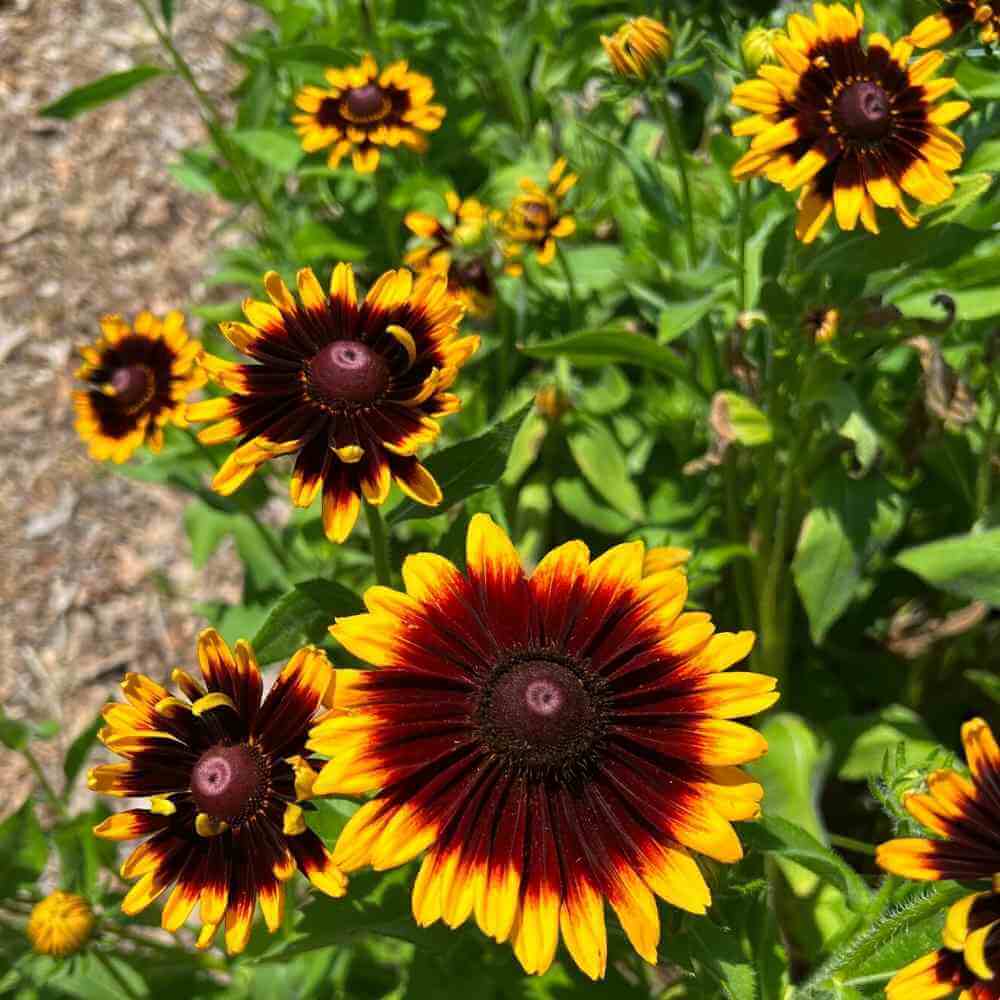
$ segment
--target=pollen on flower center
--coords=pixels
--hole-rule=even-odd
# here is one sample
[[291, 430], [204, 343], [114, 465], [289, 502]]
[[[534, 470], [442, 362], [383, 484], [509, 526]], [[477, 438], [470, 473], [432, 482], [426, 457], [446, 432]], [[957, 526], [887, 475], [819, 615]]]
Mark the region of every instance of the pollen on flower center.
[[515, 663], [496, 678], [489, 691], [482, 711], [484, 727], [495, 749], [528, 766], [567, 764], [588, 749], [591, 743], [598, 713], [591, 694], [574, 671], [562, 663], [540, 658]]
[[154, 387], [153, 374], [147, 365], [136, 364], [115, 369], [109, 378], [108, 383], [120, 405], [128, 412], [142, 407], [152, 395]]
[[891, 108], [889, 96], [879, 85], [869, 81], [860, 81], [847, 86], [834, 101], [833, 110], [834, 123], [847, 138], [865, 141], [875, 141], [882, 138], [888, 133], [891, 123]]
[[194, 767], [191, 778], [191, 792], [198, 809], [215, 819], [233, 823], [245, 816], [259, 797], [264, 783], [263, 763], [258, 754], [245, 744], [213, 746], [203, 754]]
[[389, 107], [389, 102], [382, 90], [377, 84], [372, 83], [367, 85], [349, 90], [344, 101], [344, 107], [345, 117], [352, 121], [361, 122], [371, 121], [382, 117]]
[[361, 342], [352, 340], [337, 340], [327, 345], [315, 355], [309, 365], [309, 372], [313, 386], [324, 400], [330, 403], [348, 402], [364, 404], [372, 402], [384, 393], [389, 383], [389, 369], [384, 359]]

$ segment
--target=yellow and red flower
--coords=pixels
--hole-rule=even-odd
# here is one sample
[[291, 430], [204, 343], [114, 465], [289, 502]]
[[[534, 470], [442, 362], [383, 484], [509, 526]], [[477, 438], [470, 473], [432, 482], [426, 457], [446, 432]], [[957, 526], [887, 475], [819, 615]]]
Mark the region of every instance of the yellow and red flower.
[[[339, 619], [330, 631], [347, 650], [374, 667], [369, 670], [338, 670], [334, 708], [312, 731], [308, 748], [331, 759], [315, 780], [314, 794], [372, 795], [349, 821], [333, 850], [335, 861], [348, 872], [369, 863], [378, 871], [402, 864], [426, 851], [411, 900], [416, 921], [457, 926], [474, 914], [480, 929], [500, 942], [509, 940], [527, 973], [543, 973], [554, 959], [560, 935], [574, 961], [593, 979], [604, 975], [607, 954], [604, 903], [607, 898], [638, 954], [655, 963], [660, 930], [655, 895], [691, 912], [705, 913], [711, 895], [691, 850], [730, 863], [743, 855], [732, 821], [758, 816], [762, 789], [735, 766], [762, 756], [767, 745], [760, 733], [730, 720], [765, 709], [778, 698], [773, 677], [724, 671], [750, 652], [753, 633], [717, 634], [707, 613], [683, 613], [687, 578], [678, 570], [650, 571], [641, 541], [619, 545], [592, 561], [584, 543], [574, 540], [550, 552], [528, 576], [511, 541], [490, 518], [479, 513], [469, 525], [465, 574], [438, 554], [412, 554], [403, 565], [404, 593], [380, 586], [368, 589], [365, 614]], [[675, 549], [664, 554], [671, 566], [683, 555]]]
[[439, 129], [446, 112], [442, 105], [431, 103], [434, 93], [433, 83], [428, 77], [410, 70], [405, 60], [392, 63], [381, 72], [371, 55], [366, 54], [360, 65], [326, 69], [327, 88], [310, 85], [303, 87], [294, 99], [300, 113], [292, 117], [305, 152], [313, 152], [332, 146], [328, 159], [330, 168], [336, 168], [347, 153], [351, 153], [354, 169], [360, 173], [370, 173], [378, 168], [381, 146], [393, 148], [403, 145], [417, 152], [424, 152], [427, 147], [426, 133]]
[[519, 183], [522, 192], [515, 197], [502, 222], [504, 238], [502, 249], [507, 260], [506, 273], [516, 276], [523, 272], [522, 257], [528, 248], [533, 248], [539, 264], [548, 265], [554, 259], [557, 248], [556, 241], [572, 235], [576, 230], [576, 222], [570, 214], [562, 214], [562, 201], [578, 180], [577, 174], [565, 172], [567, 164], [565, 158], [559, 158], [549, 170], [547, 187], [544, 191], [531, 178], [522, 178]]
[[959, 1000], [1000, 1000], [1000, 983], [996, 980], [1000, 969], [1000, 893], [984, 892], [965, 897], [950, 908], [942, 936], [944, 947], [923, 956], [898, 972], [886, 986], [886, 1000], [937, 1000], [957, 994]]
[[[912, 816], [942, 839], [897, 838], [879, 846], [876, 860], [885, 870], [915, 880], [991, 880], [992, 890], [1000, 889], [1000, 749], [987, 722], [976, 718], [963, 725], [962, 736], [971, 780], [948, 768], [935, 771], [928, 776], [926, 792], [906, 794], [903, 805]], [[898, 972], [886, 989], [888, 1000], [936, 1000], [960, 991], [961, 1000], [1000, 1000], [1000, 988], [994, 976], [1000, 969], [1000, 896], [993, 890], [968, 895], [950, 908], [943, 934], [943, 948], [925, 956]]]
[[65, 957], [80, 951], [91, 937], [96, 921], [92, 908], [85, 898], [75, 893], [63, 891], [54, 891], [33, 907], [29, 916], [26, 932], [34, 951], [38, 954]]
[[135, 848], [122, 867], [122, 878], [139, 878], [123, 900], [122, 909], [128, 915], [138, 914], [176, 882], [162, 913], [162, 927], [173, 932], [182, 926], [200, 900], [202, 928], [197, 945], [207, 948], [223, 921], [228, 952], [244, 950], [258, 901], [272, 933], [283, 922], [284, 884], [298, 867], [318, 889], [332, 896], [344, 895], [347, 880], [319, 839], [305, 824], [303, 811], [316, 775], [305, 746], [308, 731], [333, 682], [333, 673], [323, 652], [310, 646], [295, 652], [262, 702], [262, 678], [250, 645], [240, 640], [232, 651], [214, 630], [205, 630], [197, 642], [201, 681], [179, 668], [172, 673], [180, 698], [146, 676], [129, 673], [121, 684], [127, 702], [106, 705], [100, 740], [127, 762], [94, 766], [87, 777], [90, 790], [114, 796], [151, 797], [150, 809], [131, 809], [111, 816], [95, 828], [96, 835], [115, 841], [149, 838]]
[[448, 293], [446, 277], [429, 271], [415, 279], [406, 268], [382, 274], [359, 304], [352, 267], [338, 264], [327, 295], [310, 269], [298, 271], [299, 302], [274, 271], [263, 278], [271, 304], [248, 299], [242, 305], [249, 323], [223, 323], [220, 328], [232, 345], [255, 363], [241, 365], [208, 355], [201, 361], [213, 379], [233, 394], [192, 404], [187, 413], [192, 421], [219, 420], [199, 433], [199, 439], [208, 445], [239, 438], [240, 443], [215, 476], [212, 488], [226, 496], [236, 490], [266, 461], [280, 455], [298, 453], [289, 491], [294, 505], [307, 508], [322, 489], [324, 528], [329, 539], [340, 543], [351, 533], [360, 509], [360, 495], [376, 506], [386, 501], [392, 481], [410, 498], [432, 507], [442, 500], [440, 487], [414, 455], [419, 448], [434, 441], [440, 432], [438, 419], [460, 409], [460, 399], [448, 390], [480, 341], [475, 335], [457, 339], [463, 307]]
[[105, 315], [100, 321], [102, 336], [94, 343], [81, 349], [83, 361], [75, 376], [91, 385], [89, 389], [74, 392], [75, 428], [94, 459], [123, 463], [144, 443], [154, 452], [161, 450], [163, 442], [163, 427], [169, 422], [185, 427], [185, 400], [190, 393], [205, 383], [204, 375], [194, 363], [201, 352], [201, 343], [189, 338], [181, 312], [172, 311], [161, 319], [144, 310], [137, 315], [131, 328], [120, 315]]
[[445, 223], [427, 212], [411, 211], [404, 218], [405, 226], [421, 240], [405, 255], [404, 262], [419, 272], [430, 270], [447, 276], [449, 291], [461, 300], [468, 315], [485, 316], [492, 312], [494, 291], [487, 261], [482, 247], [488, 220], [488, 209], [476, 198], [460, 199], [454, 191], [448, 191], [445, 196], [450, 219]]
[[933, 47], [972, 24], [978, 27], [980, 40], [987, 45], [996, 44], [1000, 38], [1000, 3], [983, 3], [978, 0], [951, 0], [943, 3], [939, 12], [927, 16], [916, 26], [909, 36], [909, 40], [919, 48]]
[[856, 5], [853, 13], [841, 4], [814, 4], [815, 21], [797, 13], [789, 16], [786, 35], [772, 42], [781, 65], [761, 65], [757, 78], [735, 86], [732, 101], [755, 114], [734, 124], [733, 134], [753, 137], [750, 149], [731, 169], [738, 181], [759, 174], [791, 191], [801, 188], [795, 234], [806, 244], [815, 239], [832, 213], [841, 229], [853, 231], [859, 220], [866, 229], [877, 234], [876, 206], [893, 209], [906, 226], [915, 226], [918, 221], [906, 204], [904, 194], [926, 204], [939, 204], [955, 190], [949, 171], [960, 168], [964, 143], [947, 125], [969, 110], [968, 101], [936, 102], [957, 85], [954, 79], [932, 79], [945, 58], [940, 52], [926, 53], [911, 64], [912, 43], [903, 39], [894, 44], [882, 33], [869, 34], [866, 47], [862, 42], [863, 10]]
[[673, 38], [668, 28], [660, 22], [647, 16], [627, 19], [616, 31], [613, 36], [600, 36], [600, 40], [616, 73], [622, 76], [640, 79], [645, 79], [653, 69], [669, 58]]

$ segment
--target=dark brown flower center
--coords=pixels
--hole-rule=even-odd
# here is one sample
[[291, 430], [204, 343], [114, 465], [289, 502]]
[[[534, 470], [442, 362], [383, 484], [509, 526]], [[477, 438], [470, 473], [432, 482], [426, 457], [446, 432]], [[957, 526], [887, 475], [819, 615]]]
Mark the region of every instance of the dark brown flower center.
[[364, 86], [349, 90], [343, 103], [343, 111], [349, 120], [362, 123], [376, 120], [382, 117], [390, 106], [390, 102], [378, 84], [371, 83]]
[[263, 759], [254, 749], [244, 744], [218, 745], [206, 751], [196, 763], [191, 775], [191, 793], [198, 810], [217, 820], [223, 820], [231, 824], [240, 820], [253, 810], [265, 790], [265, 772]]
[[389, 383], [389, 369], [384, 359], [361, 342], [352, 340], [337, 340], [329, 344], [317, 353], [310, 363], [309, 370], [312, 382], [319, 394], [328, 402], [370, 403], [383, 394]]
[[153, 373], [146, 365], [136, 364], [115, 369], [111, 374], [108, 383], [121, 407], [130, 412], [139, 409], [152, 397], [155, 386]]
[[838, 128], [847, 138], [870, 142], [883, 138], [889, 131], [891, 124], [891, 104], [889, 96], [879, 85], [869, 81], [860, 81], [847, 86], [835, 100], [833, 110], [834, 121]]
[[486, 742], [515, 767], [532, 772], [557, 770], [571, 772], [585, 766], [600, 727], [600, 702], [571, 665], [540, 657], [513, 663], [497, 675], [488, 688], [480, 710], [481, 725]]
[[487, 296], [492, 294], [492, 285], [488, 269], [480, 258], [473, 258], [458, 268], [458, 281], [461, 286], [473, 288]]

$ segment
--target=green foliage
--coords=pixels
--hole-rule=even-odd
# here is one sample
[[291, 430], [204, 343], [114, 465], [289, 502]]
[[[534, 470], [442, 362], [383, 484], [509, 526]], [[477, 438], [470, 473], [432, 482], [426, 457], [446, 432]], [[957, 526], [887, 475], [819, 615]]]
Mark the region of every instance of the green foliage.
[[40, 109], [39, 114], [54, 118], [71, 119], [82, 113], [124, 96], [141, 85], [165, 72], [162, 68], [155, 66], [139, 66], [123, 72], [111, 74], [91, 83], [73, 90], [57, 100]]

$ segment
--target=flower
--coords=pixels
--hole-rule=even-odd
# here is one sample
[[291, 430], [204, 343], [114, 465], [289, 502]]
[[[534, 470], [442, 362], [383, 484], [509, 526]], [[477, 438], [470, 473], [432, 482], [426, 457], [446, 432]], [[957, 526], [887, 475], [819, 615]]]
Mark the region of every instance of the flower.
[[454, 191], [448, 191], [445, 198], [451, 220], [445, 224], [429, 213], [413, 211], [406, 215], [404, 221], [407, 228], [421, 239], [403, 260], [418, 272], [430, 270], [447, 276], [449, 291], [461, 301], [468, 315], [485, 316], [492, 311], [493, 287], [487, 263], [483, 254], [475, 252], [474, 247], [482, 242], [486, 229], [488, 213], [486, 207], [476, 198], [460, 199]]
[[741, 50], [744, 63], [749, 70], [755, 71], [764, 63], [777, 63], [779, 60], [774, 48], [774, 41], [785, 36], [780, 28], [768, 28], [761, 26], [756, 26], [745, 33], [741, 42]]
[[95, 924], [95, 916], [87, 900], [72, 892], [54, 891], [39, 902], [32, 908], [26, 928], [27, 935], [35, 952], [39, 954], [66, 957], [79, 951], [89, 940]]
[[806, 315], [803, 322], [806, 333], [813, 343], [827, 343], [833, 340], [837, 335], [840, 322], [840, 310], [833, 308], [820, 307], [810, 310]]
[[909, 36], [909, 41], [920, 49], [934, 46], [973, 23], [978, 26], [981, 41], [987, 45], [995, 44], [1000, 38], [1000, 5], [983, 3], [978, 0], [954, 0], [954, 2], [943, 2], [939, 12], [925, 17], [914, 29]]
[[600, 40], [616, 73], [622, 76], [640, 79], [645, 79], [653, 69], [668, 58], [671, 52], [672, 38], [669, 29], [660, 22], [647, 16], [627, 19], [616, 31], [612, 37], [601, 35]]
[[163, 426], [169, 422], [185, 427], [185, 398], [206, 380], [194, 362], [201, 352], [201, 343], [189, 338], [181, 312], [171, 311], [162, 320], [145, 310], [137, 315], [132, 328], [118, 315], [105, 315], [100, 321], [102, 336], [94, 343], [81, 349], [83, 364], [75, 371], [78, 378], [90, 384], [91, 388], [73, 393], [77, 432], [89, 446], [89, 454], [95, 459], [123, 463], [145, 442], [154, 453], [163, 447]]
[[515, 197], [502, 223], [505, 240], [503, 246], [504, 255], [508, 260], [505, 270], [514, 277], [524, 272], [520, 259], [527, 245], [535, 248], [537, 262], [545, 266], [552, 262], [556, 252], [556, 240], [570, 236], [576, 231], [576, 224], [571, 215], [561, 215], [561, 201], [578, 180], [576, 173], [564, 173], [567, 165], [565, 158], [559, 158], [549, 170], [547, 188], [544, 192], [531, 178], [522, 178], [519, 183], [522, 193]]
[[1000, 971], [1000, 893], [984, 892], [972, 894], [955, 903], [949, 910], [943, 932], [943, 947], [918, 959], [898, 972], [886, 986], [886, 1000], [938, 1000], [961, 990], [958, 1000], [997, 1000], [1000, 994], [994, 975]]
[[360, 509], [359, 491], [371, 505], [384, 503], [393, 479], [410, 498], [432, 507], [443, 499], [438, 484], [414, 456], [418, 448], [435, 440], [440, 429], [437, 419], [460, 409], [459, 397], [447, 391], [480, 341], [475, 335], [456, 340], [462, 308], [447, 292], [445, 277], [429, 272], [414, 279], [406, 268], [382, 274], [359, 305], [351, 266], [338, 264], [327, 296], [310, 268], [298, 271], [299, 304], [276, 272], [265, 274], [264, 285], [273, 305], [248, 299], [242, 306], [250, 323], [222, 323], [221, 330], [233, 346], [257, 363], [241, 365], [208, 355], [201, 360], [212, 378], [234, 394], [193, 404], [187, 413], [192, 421], [219, 420], [199, 433], [202, 443], [213, 444], [239, 437], [242, 441], [213, 478], [213, 488], [225, 496], [235, 491], [269, 458], [297, 452], [290, 490], [294, 505], [307, 508], [322, 488], [324, 528], [329, 539], [340, 543], [351, 533]]
[[840, 228], [853, 231], [859, 219], [867, 230], [878, 233], [875, 205], [895, 210], [904, 225], [915, 226], [918, 221], [905, 204], [904, 193], [926, 204], [939, 204], [951, 195], [955, 187], [947, 172], [960, 167], [964, 143], [947, 125], [970, 108], [967, 101], [935, 102], [956, 85], [955, 79], [931, 79], [945, 57], [939, 52], [927, 53], [909, 65], [913, 46], [904, 39], [893, 44], [884, 34], [869, 34], [867, 49], [862, 45], [863, 10], [857, 5], [853, 14], [842, 5], [814, 4], [815, 22], [797, 13], [789, 16], [786, 35], [773, 41], [781, 66], [761, 65], [757, 78], [735, 86], [732, 102], [757, 114], [734, 124], [733, 134], [754, 136], [749, 151], [731, 169], [737, 180], [761, 174], [790, 191], [801, 188], [795, 234], [805, 243], [813, 242], [832, 212]]
[[543, 973], [553, 960], [560, 934], [572, 958], [592, 979], [603, 976], [607, 954], [603, 902], [607, 897], [634, 948], [655, 963], [660, 923], [653, 894], [694, 913], [704, 913], [711, 896], [690, 848], [726, 863], [741, 858], [741, 845], [730, 821], [757, 816], [763, 789], [733, 766], [762, 756], [767, 745], [760, 733], [729, 720], [767, 708], [777, 699], [774, 678], [748, 673], [722, 673], [751, 650], [753, 633], [716, 634], [707, 613], [682, 613], [687, 590], [683, 572], [649, 572], [641, 541], [616, 546], [594, 561], [580, 540], [553, 549], [527, 577], [512, 543], [487, 515], [476, 514], [469, 525], [465, 574], [438, 554], [412, 554], [402, 566], [406, 594], [375, 586], [364, 595], [368, 613], [339, 619], [330, 631], [345, 648], [377, 669], [338, 671], [334, 709], [312, 731], [308, 747], [331, 758], [315, 780], [314, 794], [356, 795], [375, 791], [345, 826], [333, 854], [347, 872], [368, 863], [380, 871], [404, 863], [427, 850], [413, 889], [413, 914], [422, 926], [440, 919], [455, 928], [474, 913], [480, 929], [500, 942], [509, 940], [527, 973]]
[[224, 919], [227, 951], [242, 952], [247, 942], [257, 901], [272, 932], [283, 922], [284, 883], [298, 867], [318, 889], [331, 896], [343, 896], [347, 881], [315, 833], [306, 827], [303, 816], [315, 774], [305, 750], [308, 729], [334, 678], [324, 652], [310, 646], [298, 650], [280, 673], [263, 703], [261, 674], [250, 645], [241, 639], [232, 651], [214, 629], [200, 634], [197, 647], [202, 681], [178, 668], [171, 676], [182, 697], [177, 697], [146, 676], [128, 672], [121, 686], [127, 702], [106, 705], [100, 739], [111, 750], [125, 758], [125, 763], [97, 765], [87, 775], [90, 790], [116, 796], [152, 796], [150, 809], [132, 809], [112, 815], [93, 829], [97, 836], [116, 841], [145, 838], [122, 865], [122, 878], [139, 878], [121, 903], [125, 914], [136, 915], [176, 882], [162, 912], [162, 927], [173, 932], [182, 926], [199, 900], [202, 927], [197, 946], [207, 948]]
[[972, 776], [971, 781], [950, 769], [936, 770], [928, 776], [926, 793], [908, 793], [904, 799], [904, 806], [913, 817], [943, 839], [898, 838], [879, 845], [876, 861], [886, 870], [905, 877], [922, 880], [997, 878], [1000, 884], [1000, 750], [987, 723], [978, 717], [962, 727], [962, 739]]
[[372, 55], [366, 54], [360, 65], [325, 70], [329, 89], [307, 84], [295, 96], [295, 104], [302, 112], [291, 117], [305, 152], [312, 152], [332, 146], [328, 159], [330, 168], [336, 168], [344, 156], [350, 151], [354, 169], [360, 173], [371, 173], [379, 166], [380, 146], [396, 147], [402, 144], [417, 152], [424, 152], [428, 146], [424, 133], [439, 129], [446, 112], [443, 106], [430, 103], [434, 94], [433, 82], [427, 77], [411, 71], [405, 61], [393, 62], [380, 73]]

